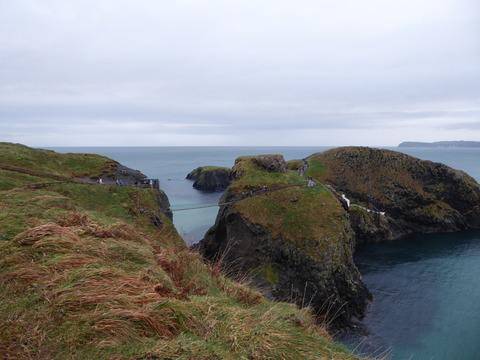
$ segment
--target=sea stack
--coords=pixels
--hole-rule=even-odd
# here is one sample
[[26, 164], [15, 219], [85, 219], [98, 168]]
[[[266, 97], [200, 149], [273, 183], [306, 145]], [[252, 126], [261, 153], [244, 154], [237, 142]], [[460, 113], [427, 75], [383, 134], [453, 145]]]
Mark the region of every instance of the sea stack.
[[186, 179], [194, 181], [193, 186], [196, 190], [217, 191], [223, 191], [228, 187], [229, 183], [229, 178], [231, 171], [229, 168], [222, 167], [208, 166], [202, 166], [204, 167], [199, 167], [194, 170], [187, 175]]

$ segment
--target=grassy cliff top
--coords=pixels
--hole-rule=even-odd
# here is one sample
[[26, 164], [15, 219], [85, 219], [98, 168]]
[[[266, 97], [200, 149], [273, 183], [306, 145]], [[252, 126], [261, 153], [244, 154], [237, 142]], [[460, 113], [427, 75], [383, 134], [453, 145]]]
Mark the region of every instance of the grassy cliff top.
[[306, 175], [311, 176], [323, 183], [331, 185], [335, 188], [343, 191], [347, 189], [351, 192], [346, 195], [361, 201], [365, 201], [369, 199], [379, 205], [389, 205], [394, 197], [393, 194], [403, 193], [413, 197], [419, 197], [427, 199], [433, 198], [435, 194], [446, 193], [444, 188], [449, 181], [459, 181], [474, 189], [478, 187], [474, 179], [464, 172], [450, 168], [445, 165], [419, 159], [399, 152], [381, 149], [376, 149], [361, 147], [345, 147], [332, 149], [321, 153], [314, 154], [306, 159], [309, 165]]
[[237, 158], [233, 167], [231, 177], [234, 181], [228, 189], [235, 194], [240, 194], [251, 190], [263, 188], [265, 186], [269, 188], [274, 188], [283, 186], [304, 185], [307, 183], [305, 179], [299, 176], [297, 172], [286, 168], [286, 164], [281, 155], [260, 155], [258, 156], [245, 156]]
[[211, 166], [202, 166], [196, 169], [200, 169], [204, 171], [209, 171], [224, 170], [228, 171], [231, 169], [227, 167]]
[[[324, 329], [315, 326], [310, 309], [300, 310], [291, 304], [270, 302], [248, 287], [231, 281], [222, 276], [218, 267], [207, 265], [200, 256], [186, 247], [170, 221], [159, 211], [154, 189], [60, 182], [34, 187], [24, 187], [29, 183], [49, 183], [52, 179], [8, 170], [0, 170], [0, 213], [0, 359], [30, 358], [35, 359], [334, 359], [357, 359], [333, 342]], [[95, 161], [90, 169], [81, 159], [78, 166], [71, 156], [30, 149], [19, 145], [1, 144], [11, 152], [2, 159], [10, 158], [10, 165], [28, 168], [27, 159], [36, 159], [34, 170], [40, 173], [73, 174], [76, 168], [88, 174], [104, 169]], [[14, 162], [16, 147], [20, 161]]]
[[315, 257], [327, 249], [343, 230], [346, 220], [346, 214], [339, 201], [322, 184], [314, 187], [292, 187], [280, 190], [258, 194], [235, 203], [235, 207], [251, 224], [258, 224], [270, 230], [274, 238], [289, 242], [306, 243], [313, 241], [317, 244], [322, 244], [315, 251]]
[[98, 177], [103, 174], [113, 174], [113, 171], [118, 164], [117, 162], [106, 157], [94, 154], [75, 154], [77, 153], [62, 154], [49, 150], [33, 149], [23, 145], [0, 142], [0, 165], [8, 165], [17, 167], [27, 169], [31, 172], [38, 172], [44, 174], [62, 176], [71, 178], [88, 176], [93, 178]]

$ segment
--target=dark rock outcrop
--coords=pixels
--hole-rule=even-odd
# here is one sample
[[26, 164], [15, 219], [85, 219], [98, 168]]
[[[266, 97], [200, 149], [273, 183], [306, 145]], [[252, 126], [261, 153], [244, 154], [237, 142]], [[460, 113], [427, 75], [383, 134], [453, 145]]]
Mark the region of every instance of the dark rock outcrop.
[[173, 220], [173, 213], [170, 207], [170, 203], [168, 197], [164, 191], [160, 189], [155, 189], [155, 195], [158, 203], [160, 207], [160, 211], [171, 220]]
[[269, 172], [278, 172], [285, 173], [287, 170], [287, 165], [282, 155], [263, 155], [261, 156], [257, 156], [252, 159], [253, 163], [261, 170]]
[[[256, 286], [275, 299], [292, 301], [301, 306], [313, 306], [320, 320], [326, 320], [335, 329], [346, 328], [360, 332], [366, 331], [361, 322], [372, 297], [353, 262], [354, 240], [355, 236], [350, 226], [349, 216], [331, 192], [322, 186], [306, 188], [305, 180], [295, 172], [287, 172], [285, 161], [277, 156], [239, 157], [232, 171], [236, 179], [227, 190], [223, 199], [237, 202], [224, 206], [220, 210], [214, 226], [208, 231], [199, 246], [201, 252], [209, 259], [221, 259], [231, 273], [248, 274]], [[268, 183], [268, 190], [245, 198], [237, 196], [243, 191], [259, 184]], [[293, 184], [285, 187], [284, 183]]]
[[230, 183], [229, 179], [231, 171], [229, 168], [208, 166], [209, 167], [199, 167], [194, 170], [187, 175], [186, 179], [194, 181], [193, 187], [198, 190], [217, 191], [222, 191], [226, 189]]
[[[344, 193], [351, 201], [375, 212], [367, 212], [358, 207], [350, 207], [350, 216], [358, 241], [375, 241], [396, 239], [414, 233], [450, 232], [480, 227], [480, 187], [473, 178], [461, 171], [455, 170], [443, 164], [425, 161], [394, 151], [357, 147], [335, 149], [313, 155], [306, 160], [312, 165], [307, 174], [321, 182], [330, 185], [339, 193]], [[386, 212], [383, 216], [378, 212]]]
[[110, 177], [113, 182], [116, 180], [121, 180], [126, 185], [130, 186], [147, 178], [147, 176], [142, 173], [138, 170], [131, 169], [119, 163], [118, 162], [114, 168], [114, 172], [113, 176], [106, 176], [107, 180]]

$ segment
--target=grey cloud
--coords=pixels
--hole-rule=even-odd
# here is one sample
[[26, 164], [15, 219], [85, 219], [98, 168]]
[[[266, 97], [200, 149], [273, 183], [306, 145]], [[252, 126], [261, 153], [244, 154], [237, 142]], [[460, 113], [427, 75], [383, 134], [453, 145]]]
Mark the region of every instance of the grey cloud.
[[[476, 121], [472, 122], [466, 122], [454, 123], [444, 126], [445, 129], [450, 130], [464, 130], [479, 131], [480, 129], [480, 121]], [[478, 119], [480, 118], [480, 114], [478, 114], [476, 118]]]
[[[140, 136], [147, 136], [146, 131], [175, 134], [179, 145], [192, 142], [192, 137], [219, 135], [249, 141], [247, 133], [275, 131], [281, 136], [293, 131], [328, 130], [337, 131], [375, 129], [383, 131], [386, 139], [408, 126], [429, 137], [433, 129], [451, 129], [455, 138], [455, 131], [464, 129], [478, 119], [480, 92], [480, 57], [478, 4], [470, 0], [384, 2], [379, 0], [356, 2], [342, 0], [332, 3], [314, 0], [253, 2], [249, 0], [228, 2], [209, 0], [201, 3], [184, 0], [155, 2], [144, 0], [133, 3], [108, 0], [54, 1], [44, 4], [31, 0], [0, 3], [0, 122], [10, 138], [23, 134], [14, 122], [31, 123], [40, 134], [62, 133], [74, 122], [86, 134], [113, 127], [112, 134], [123, 140], [123, 133], [135, 131]], [[181, 134], [188, 135], [182, 143]]]

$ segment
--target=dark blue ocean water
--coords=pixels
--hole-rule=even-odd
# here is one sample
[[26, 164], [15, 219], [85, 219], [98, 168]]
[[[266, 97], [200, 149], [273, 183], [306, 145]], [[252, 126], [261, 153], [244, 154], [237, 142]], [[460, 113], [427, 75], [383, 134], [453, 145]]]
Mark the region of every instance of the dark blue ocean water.
[[401, 241], [361, 245], [357, 250], [356, 263], [374, 298], [369, 314], [365, 320], [366, 325], [376, 336], [365, 340], [362, 345], [366, 351], [378, 348], [391, 348], [394, 359], [454, 359], [475, 360], [480, 358], [480, 231], [471, 231], [463, 233], [415, 236]]
[[[356, 260], [364, 279], [375, 298], [365, 322], [375, 335], [362, 340], [358, 348], [367, 351], [390, 348], [390, 359], [480, 360], [480, 273], [480, 231], [473, 231], [464, 233], [415, 236], [406, 240], [358, 246]], [[325, 151], [326, 147], [100, 147], [76, 148], [51, 148], [60, 152], [85, 152], [101, 154], [112, 158], [129, 167], [140, 170], [150, 177], [160, 179], [162, 188], [167, 194], [174, 209], [213, 204], [217, 202], [221, 194], [193, 190], [191, 181], [185, 180], [185, 176], [192, 170], [199, 166], [211, 165], [231, 167], [237, 156], [278, 153], [284, 155], [287, 160], [303, 158], [316, 152]], [[394, 149], [427, 160], [441, 162], [471, 174], [478, 182], [480, 179], [480, 149]], [[197, 242], [213, 223], [218, 209], [213, 207], [199, 210], [174, 212], [174, 223], [187, 243]]]

